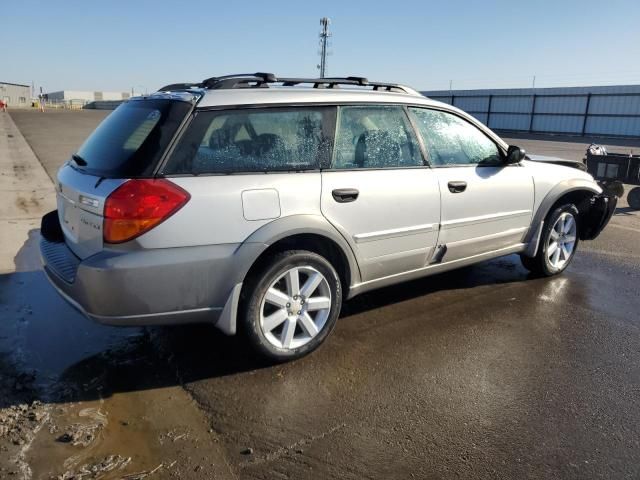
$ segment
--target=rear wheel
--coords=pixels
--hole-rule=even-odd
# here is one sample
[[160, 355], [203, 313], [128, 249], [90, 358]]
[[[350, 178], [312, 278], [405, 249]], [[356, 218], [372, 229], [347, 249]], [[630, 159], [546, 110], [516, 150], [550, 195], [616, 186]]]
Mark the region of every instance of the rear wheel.
[[548, 215], [543, 228], [537, 253], [535, 257], [520, 256], [524, 266], [533, 273], [545, 276], [550, 276], [558, 274], [565, 270], [573, 258], [579, 242], [578, 210], [574, 204], [565, 204], [555, 209]]
[[301, 357], [316, 349], [329, 335], [336, 323], [340, 310], [342, 299], [341, 284], [336, 270], [324, 257], [312, 252], [299, 250], [283, 252], [275, 256], [258, 272], [249, 279], [244, 294], [244, 328], [250, 341], [257, 352], [270, 360], [283, 361]]

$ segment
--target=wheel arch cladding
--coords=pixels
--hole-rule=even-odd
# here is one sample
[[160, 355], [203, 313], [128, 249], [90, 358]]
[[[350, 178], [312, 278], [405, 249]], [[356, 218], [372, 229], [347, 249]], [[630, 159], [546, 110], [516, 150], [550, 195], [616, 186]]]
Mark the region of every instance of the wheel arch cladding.
[[320, 255], [327, 259], [333, 266], [338, 274], [343, 287], [343, 291], [348, 292], [351, 281], [351, 269], [346, 255], [342, 249], [336, 242], [329, 238], [320, 234], [314, 233], [297, 233], [292, 235], [286, 236], [276, 241], [263, 251], [250, 268], [245, 278], [249, 278], [253, 273], [259, 271], [266, 266], [271, 258], [277, 254], [289, 250], [306, 250]]
[[231, 281], [235, 285], [230, 293], [222, 315], [216, 326], [227, 334], [232, 335], [236, 333], [237, 320], [243, 300], [242, 295], [252, 273], [259, 271], [274, 254], [287, 250], [308, 250], [324, 256], [335, 268], [342, 284], [343, 298], [347, 298], [350, 286], [360, 282], [360, 271], [353, 252], [347, 242], [324, 217], [316, 215], [296, 215], [277, 219], [256, 230], [239, 246], [235, 254], [239, 267], [238, 275]]
[[593, 181], [589, 181], [585, 179], [571, 179], [561, 181], [548, 191], [540, 203], [533, 217], [530, 228], [524, 243], [529, 244], [524, 253], [528, 257], [534, 257], [537, 252], [539, 239], [543, 226], [544, 221], [548, 215], [560, 205], [564, 203], [575, 203], [581, 215], [588, 211], [590, 199], [603, 192]]
[[275, 220], [257, 230], [244, 243], [260, 243], [267, 246], [255, 259], [244, 277], [245, 281], [254, 272], [263, 267], [264, 263], [274, 254], [287, 250], [308, 250], [324, 256], [334, 267], [339, 275], [346, 299], [350, 286], [360, 282], [360, 272], [355, 256], [348, 243], [334, 227], [323, 217], [315, 215], [296, 215]]
[[569, 203], [573, 204], [577, 207], [580, 219], [590, 206], [590, 199], [596, 195], [594, 192], [582, 189], [578, 189], [566, 193], [556, 200], [552, 206], [548, 209], [547, 215], [560, 206]]
[[[610, 214], [604, 219], [606, 213], [607, 205], [599, 203], [608, 200], [601, 198], [605, 195], [595, 193], [589, 190], [579, 189], [567, 193], [561, 196], [550, 208], [548, 214], [560, 206], [569, 203], [574, 204], [578, 211], [578, 237], [582, 240], [591, 240], [596, 238], [602, 230], [610, 218]], [[615, 210], [615, 201], [611, 207]]]

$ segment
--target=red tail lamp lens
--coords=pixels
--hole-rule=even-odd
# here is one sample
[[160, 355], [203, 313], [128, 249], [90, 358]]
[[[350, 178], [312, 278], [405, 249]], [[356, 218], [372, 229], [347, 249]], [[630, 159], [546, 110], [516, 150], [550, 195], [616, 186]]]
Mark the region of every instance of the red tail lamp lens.
[[104, 229], [103, 234], [105, 243], [122, 243], [133, 239], [150, 230], [171, 216], [187, 203], [190, 198], [189, 193], [166, 179], [133, 179], [126, 182], [109, 195], [105, 203], [104, 212]]

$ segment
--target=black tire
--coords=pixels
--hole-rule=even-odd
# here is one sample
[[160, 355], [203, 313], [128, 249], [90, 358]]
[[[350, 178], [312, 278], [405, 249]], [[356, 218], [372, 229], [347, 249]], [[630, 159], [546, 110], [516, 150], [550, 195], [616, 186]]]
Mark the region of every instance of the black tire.
[[[551, 276], [559, 274], [565, 270], [571, 262], [578, 248], [580, 228], [578, 210], [574, 204], [565, 204], [553, 209], [547, 216], [544, 223], [543, 230], [541, 234], [537, 253], [535, 257], [520, 256], [523, 266], [535, 275], [540, 276]], [[576, 224], [576, 228], [575, 243], [569, 257], [560, 268], [556, 268], [550, 261], [547, 251], [549, 246], [549, 239], [553, 228], [560, 216], [565, 213], [569, 213], [574, 217]]]
[[[278, 362], [287, 361], [299, 358], [308, 354], [320, 346], [329, 335], [335, 326], [340, 312], [342, 301], [342, 286], [338, 275], [332, 264], [323, 257], [313, 252], [302, 250], [293, 250], [276, 254], [248, 279], [243, 290], [242, 299], [243, 314], [241, 319], [243, 330], [250, 343], [258, 355], [268, 360]], [[300, 347], [287, 349], [276, 346], [268, 339], [261, 325], [261, 313], [265, 296], [271, 285], [284, 275], [288, 271], [295, 267], [311, 267], [321, 274], [327, 282], [331, 297], [330, 310], [322, 327], [317, 334]], [[296, 332], [300, 332], [301, 325], [297, 325]]]
[[631, 189], [628, 194], [627, 196], [627, 200], [630, 207], [636, 210], [640, 210], [640, 187], [636, 187], [632, 189]]

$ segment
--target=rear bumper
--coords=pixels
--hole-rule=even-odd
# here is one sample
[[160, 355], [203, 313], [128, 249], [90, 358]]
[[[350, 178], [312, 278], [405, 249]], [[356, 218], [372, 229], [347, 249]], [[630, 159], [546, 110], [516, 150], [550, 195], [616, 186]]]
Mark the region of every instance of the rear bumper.
[[582, 225], [580, 237], [583, 240], [590, 240], [594, 239], [599, 235], [609, 222], [616, 208], [618, 198], [614, 195], [606, 193], [594, 196], [591, 200], [590, 208], [583, 214], [582, 221]]
[[[129, 251], [115, 251], [105, 250], [81, 261], [59, 238], [50, 238], [43, 232], [41, 243], [41, 256], [47, 277], [60, 294], [75, 308], [91, 319], [103, 324], [131, 326], [211, 322], [216, 323], [220, 318], [237, 288], [250, 264], [246, 247], [239, 256], [237, 244]], [[258, 253], [262, 249], [256, 243], [255, 249]]]
[[223, 308], [210, 307], [198, 309], [163, 312], [156, 312], [145, 314], [119, 315], [101, 315], [87, 311], [80, 301], [73, 297], [73, 293], [58, 282], [59, 278], [53, 273], [49, 269], [45, 268], [47, 276], [53, 286], [63, 299], [64, 299], [74, 308], [88, 318], [98, 323], [114, 326], [135, 326], [168, 325], [211, 322], [216, 323], [222, 312]]

